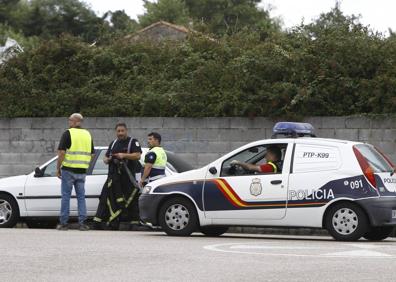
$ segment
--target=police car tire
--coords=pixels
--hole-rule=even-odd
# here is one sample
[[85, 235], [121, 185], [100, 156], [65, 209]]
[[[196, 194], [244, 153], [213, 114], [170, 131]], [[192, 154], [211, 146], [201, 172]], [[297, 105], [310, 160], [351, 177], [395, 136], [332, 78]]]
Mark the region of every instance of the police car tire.
[[[159, 221], [160, 225], [167, 235], [174, 236], [188, 236], [192, 233], [197, 230], [199, 221], [198, 220], [198, 216], [194, 205], [188, 199], [181, 197], [175, 197], [166, 201], [161, 207], [159, 211]], [[180, 206], [183, 209], [188, 213], [188, 223], [181, 229], [176, 230], [171, 228], [166, 222], [167, 214], [168, 209], [172, 207], [176, 207]]]
[[6, 222], [2, 223], [0, 221], [0, 228], [13, 228], [17, 223], [19, 219], [19, 210], [18, 205], [14, 198], [11, 196], [7, 194], [0, 194], [0, 204], [3, 203], [6, 205], [6, 209], [11, 211], [11, 215]]
[[393, 231], [393, 226], [382, 226], [380, 227], [371, 227], [370, 229], [363, 237], [368, 240], [373, 241], [380, 241], [385, 239], [390, 236]]
[[228, 227], [218, 226], [203, 226], [201, 227], [200, 228], [200, 232], [207, 236], [214, 237], [220, 236], [228, 231]]
[[[356, 204], [344, 202], [344, 203], [335, 204], [331, 207], [327, 213], [326, 219], [325, 224], [326, 222], [326, 228], [333, 238], [339, 241], [354, 241], [358, 240], [368, 232], [369, 228], [369, 222], [367, 217], [364, 211], [358, 206]], [[357, 218], [357, 225], [355, 229], [352, 233], [348, 234], [342, 234], [334, 228], [332, 221], [334, 216], [337, 212], [341, 212], [344, 209], [348, 209], [354, 212]]]

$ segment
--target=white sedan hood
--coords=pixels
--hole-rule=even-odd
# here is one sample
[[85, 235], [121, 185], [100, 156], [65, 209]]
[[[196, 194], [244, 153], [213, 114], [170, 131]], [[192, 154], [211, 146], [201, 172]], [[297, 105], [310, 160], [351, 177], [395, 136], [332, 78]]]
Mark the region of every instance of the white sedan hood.
[[18, 175], [20, 176], [15, 176], [3, 178], [0, 179], [0, 190], [6, 191], [10, 189], [10, 188], [19, 187], [24, 187], [25, 184], [27, 179], [28, 175]]

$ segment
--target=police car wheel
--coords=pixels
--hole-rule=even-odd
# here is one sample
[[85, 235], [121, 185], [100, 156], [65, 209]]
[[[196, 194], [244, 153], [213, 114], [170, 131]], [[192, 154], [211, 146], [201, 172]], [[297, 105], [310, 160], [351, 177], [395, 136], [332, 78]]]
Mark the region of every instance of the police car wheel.
[[18, 206], [16, 202], [12, 196], [5, 194], [0, 194], [0, 228], [10, 228], [14, 227], [17, 223], [19, 218], [19, 211]]
[[197, 230], [198, 224], [198, 217], [196, 212], [195, 207], [189, 200], [181, 197], [177, 197], [167, 200], [161, 207], [159, 213], [159, 222], [162, 228], [167, 235], [176, 236], [189, 236], [193, 232]]
[[373, 241], [380, 241], [385, 239], [390, 236], [393, 231], [393, 226], [383, 226], [381, 227], [371, 227], [370, 229], [363, 237], [368, 240]]
[[228, 227], [218, 226], [203, 226], [199, 228], [201, 229], [200, 230], [204, 235], [214, 237], [219, 236], [227, 232], [228, 231]]
[[329, 232], [333, 237], [335, 239], [341, 241], [354, 241], [360, 239], [363, 235], [367, 233], [369, 226], [367, 217], [363, 210], [358, 206], [354, 204], [350, 203], [341, 203], [335, 205], [331, 207], [327, 214], [326, 221], [326, 227]]

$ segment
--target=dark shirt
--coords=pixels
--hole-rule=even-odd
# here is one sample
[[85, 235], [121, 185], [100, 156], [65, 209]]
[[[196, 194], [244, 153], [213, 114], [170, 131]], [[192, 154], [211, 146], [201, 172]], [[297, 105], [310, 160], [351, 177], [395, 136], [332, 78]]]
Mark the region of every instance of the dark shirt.
[[[67, 130], [62, 134], [61, 139], [58, 148], [58, 150], [62, 150], [65, 151], [71, 147], [71, 137], [70, 132], [71, 131]], [[84, 174], [87, 172], [87, 169], [79, 168], [73, 168], [65, 166], [62, 166], [62, 170], [63, 169], [73, 172], [73, 173]], [[91, 149], [91, 153], [93, 154], [95, 153], [93, 141], [92, 139]]]
[[[142, 153], [141, 147], [137, 139], [132, 139], [131, 141], [131, 137], [127, 137], [126, 139], [122, 140], [117, 139], [116, 141], [111, 142], [106, 153], [106, 157], [108, 157], [113, 154], [120, 153]], [[139, 161], [140, 160], [128, 160], [127, 165], [131, 173], [135, 174], [140, 172], [142, 167]], [[111, 161], [109, 164], [109, 169], [111, 172], [111, 170], [114, 165]], [[130, 147], [128, 152], [128, 147], [130, 143]], [[115, 142], [114, 146], [113, 144]]]

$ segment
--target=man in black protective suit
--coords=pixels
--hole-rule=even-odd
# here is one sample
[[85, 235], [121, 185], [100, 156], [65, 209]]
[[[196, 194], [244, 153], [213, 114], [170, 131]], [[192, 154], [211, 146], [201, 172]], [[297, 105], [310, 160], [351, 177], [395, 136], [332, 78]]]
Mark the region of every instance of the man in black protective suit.
[[138, 203], [139, 187], [136, 181], [136, 174], [141, 172], [142, 167], [139, 161], [140, 160], [142, 151], [138, 140], [128, 136], [126, 123], [117, 123], [115, 128], [117, 139], [110, 143], [103, 162], [109, 165], [108, 177], [103, 187], [98, 208], [94, 220], [94, 229], [110, 228], [115, 230], [119, 229], [120, 222], [130, 222], [131, 225], [139, 225], [140, 220], [139, 215]]

